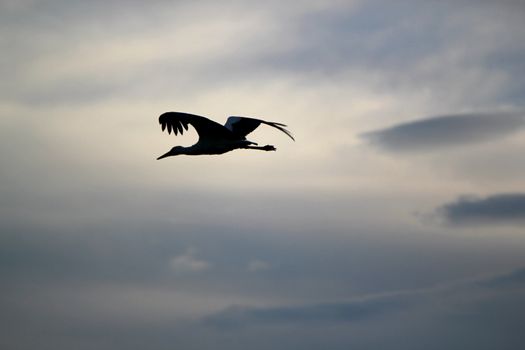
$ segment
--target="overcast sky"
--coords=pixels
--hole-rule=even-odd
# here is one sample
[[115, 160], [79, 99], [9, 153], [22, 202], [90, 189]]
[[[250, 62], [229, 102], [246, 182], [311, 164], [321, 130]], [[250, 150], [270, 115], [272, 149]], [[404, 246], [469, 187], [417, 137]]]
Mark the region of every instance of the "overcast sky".
[[[323, 1], [154, 1], [0, 0], [0, 292], [0, 347], [7, 349], [404, 349], [522, 349], [525, 318], [525, 48], [525, 6], [522, 1], [343, 0]], [[288, 124], [297, 142], [271, 128], [259, 127], [248, 139], [277, 147], [277, 153], [241, 150], [218, 156], [156, 158], [175, 145], [190, 145], [198, 139], [194, 131], [179, 137], [161, 132], [157, 117], [168, 110], [201, 114], [222, 123], [231, 115], [245, 115]]]

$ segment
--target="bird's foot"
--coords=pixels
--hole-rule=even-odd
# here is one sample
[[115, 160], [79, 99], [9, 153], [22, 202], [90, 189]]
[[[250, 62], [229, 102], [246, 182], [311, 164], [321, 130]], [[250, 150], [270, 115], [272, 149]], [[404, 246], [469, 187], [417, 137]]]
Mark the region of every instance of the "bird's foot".
[[268, 151], [276, 151], [276, 148], [272, 145], [266, 145], [262, 147], [263, 150]]

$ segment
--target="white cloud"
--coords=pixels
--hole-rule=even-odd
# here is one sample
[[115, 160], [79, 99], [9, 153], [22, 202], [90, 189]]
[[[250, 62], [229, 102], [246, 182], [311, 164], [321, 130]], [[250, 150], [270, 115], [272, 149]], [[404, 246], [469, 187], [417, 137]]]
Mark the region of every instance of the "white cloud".
[[271, 265], [268, 262], [260, 260], [253, 260], [249, 262], [247, 269], [252, 272], [262, 271], [270, 269]]
[[174, 257], [169, 260], [169, 265], [175, 272], [182, 273], [188, 273], [201, 272], [207, 270], [212, 267], [209, 262], [194, 257], [194, 251], [190, 247], [184, 254], [178, 255]]

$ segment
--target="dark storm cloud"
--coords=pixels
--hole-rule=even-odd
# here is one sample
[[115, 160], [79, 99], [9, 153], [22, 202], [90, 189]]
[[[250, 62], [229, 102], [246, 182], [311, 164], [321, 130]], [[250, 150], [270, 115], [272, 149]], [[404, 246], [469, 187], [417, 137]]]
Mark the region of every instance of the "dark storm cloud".
[[497, 224], [522, 224], [525, 220], [525, 194], [521, 193], [509, 193], [507, 194], [497, 194], [482, 198], [460, 198], [454, 202], [446, 204], [439, 208], [438, 211], [449, 223], [456, 225]]
[[415, 152], [470, 144], [500, 139], [513, 133], [525, 128], [525, 117], [521, 114], [499, 113], [467, 114], [440, 116], [399, 124], [386, 128], [365, 133], [361, 136], [373, 145], [388, 151], [401, 152]]
[[358, 301], [335, 303], [326, 303], [310, 305], [292, 306], [270, 307], [265, 308], [234, 306], [209, 317], [205, 321], [206, 324], [221, 328], [233, 328], [252, 325], [287, 323], [321, 323], [348, 322], [359, 321], [403, 308], [404, 300], [400, 295], [396, 297], [390, 297], [376, 298], [364, 301]]

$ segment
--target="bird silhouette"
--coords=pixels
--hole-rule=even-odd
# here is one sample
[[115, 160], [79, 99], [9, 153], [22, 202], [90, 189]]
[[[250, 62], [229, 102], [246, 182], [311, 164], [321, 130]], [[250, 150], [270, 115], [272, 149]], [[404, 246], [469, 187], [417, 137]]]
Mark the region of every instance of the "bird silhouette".
[[284, 124], [246, 117], [232, 116], [228, 118], [224, 126], [205, 117], [181, 112], [166, 112], [159, 116], [159, 122], [162, 127], [162, 131], [167, 130], [169, 134], [173, 131], [175, 135], [179, 134], [183, 135], [184, 130], [188, 131], [188, 125], [193, 126], [197, 132], [199, 136], [198, 142], [189, 147], [177, 146], [173, 147], [170, 151], [157, 158], [159, 160], [167, 157], [179, 155], [207, 155], [222, 154], [237, 149], [251, 149], [267, 151], [274, 151], [277, 149], [272, 145], [258, 146], [257, 143], [246, 140], [246, 136], [256, 129], [259, 125], [264, 124], [271, 126], [281, 131], [293, 140], [295, 140], [291, 133], [286, 129]]

